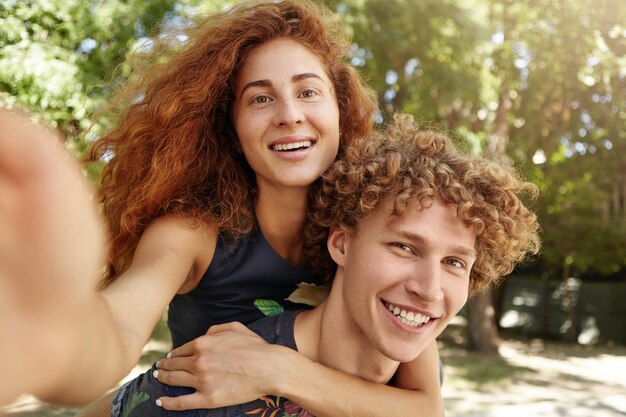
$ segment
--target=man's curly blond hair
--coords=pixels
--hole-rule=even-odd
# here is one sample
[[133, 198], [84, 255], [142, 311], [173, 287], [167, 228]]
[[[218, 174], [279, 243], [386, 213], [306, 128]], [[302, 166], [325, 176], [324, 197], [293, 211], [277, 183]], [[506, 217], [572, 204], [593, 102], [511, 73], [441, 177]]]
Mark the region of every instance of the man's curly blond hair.
[[[537, 253], [540, 246], [538, 218], [523, 204], [522, 196], [533, 199], [537, 196], [537, 187], [523, 180], [514, 169], [480, 157], [473, 157], [461, 154], [445, 134], [419, 129], [410, 115], [397, 115], [390, 126], [383, 131], [355, 141], [347, 147], [342, 158], [334, 163], [324, 175], [323, 180], [311, 195], [310, 222], [305, 231], [305, 241], [310, 243], [304, 251], [317, 260], [316, 265], [328, 265], [326, 239], [331, 228], [356, 230], [360, 221], [379, 206], [389, 197], [393, 198], [395, 216], [404, 213], [408, 205], [417, 202], [423, 208], [430, 207], [436, 197], [456, 206], [459, 219], [476, 233], [476, 259], [470, 275], [470, 291], [474, 292], [488, 287], [513, 270], [514, 266], [530, 253]], [[331, 278], [333, 269], [316, 271]]]

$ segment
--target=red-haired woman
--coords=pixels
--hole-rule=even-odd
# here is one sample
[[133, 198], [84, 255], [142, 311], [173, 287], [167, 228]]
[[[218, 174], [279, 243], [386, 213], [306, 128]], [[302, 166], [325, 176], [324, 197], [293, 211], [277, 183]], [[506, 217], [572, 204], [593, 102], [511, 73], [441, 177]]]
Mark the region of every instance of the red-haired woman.
[[[290, 375], [279, 374], [271, 366], [280, 353], [259, 340], [252, 347], [241, 346], [238, 352], [267, 358], [242, 374], [231, 374], [225, 367], [218, 382], [202, 383], [221, 366], [204, 371], [194, 365], [215, 354], [212, 336], [203, 336], [210, 326], [231, 321], [250, 322], [264, 315], [258, 307], [268, 303], [277, 309], [295, 309], [295, 305], [284, 301], [300, 283], [321, 284], [310, 271], [324, 269], [303, 247], [303, 230], [307, 214], [309, 189], [352, 139], [371, 132], [375, 102], [372, 92], [364, 86], [354, 69], [344, 63], [350, 42], [338, 17], [326, 9], [308, 1], [247, 1], [225, 12], [200, 20], [181, 36], [161, 37], [136, 62], [150, 64], [138, 69], [110, 105], [123, 110], [117, 117], [117, 127], [98, 140], [89, 151], [90, 160], [106, 159], [99, 196], [110, 233], [108, 271], [100, 294], [114, 324], [99, 330], [111, 333], [106, 345], [91, 352], [84, 360], [97, 360], [101, 354], [107, 359], [92, 387], [119, 379], [134, 366], [153, 328], [169, 303], [168, 322], [176, 349], [170, 361], [163, 361], [158, 381], [198, 390], [189, 396], [158, 399], [165, 409], [217, 407], [251, 400], [265, 394], [284, 395], [316, 415], [408, 415], [422, 409], [426, 415], [442, 414], [436, 346], [430, 347], [422, 357], [400, 369], [393, 382], [402, 389], [367, 382], [308, 361], [303, 355], [294, 356]], [[110, 397], [83, 411], [87, 415], [102, 415], [110, 406]], [[220, 332], [218, 337], [237, 337], [236, 332]]]

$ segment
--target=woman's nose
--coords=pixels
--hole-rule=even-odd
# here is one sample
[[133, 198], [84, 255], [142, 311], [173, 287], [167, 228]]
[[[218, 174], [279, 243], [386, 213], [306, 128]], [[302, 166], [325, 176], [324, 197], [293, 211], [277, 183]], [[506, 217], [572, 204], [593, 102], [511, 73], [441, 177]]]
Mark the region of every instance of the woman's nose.
[[274, 120], [276, 125], [280, 126], [287, 125], [293, 125], [301, 123], [304, 119], [304, 114], [300, 105], [297, 101], [291, 98], [290, 98], [280, 100], [279, 104], [276, 108], [276, 112]]

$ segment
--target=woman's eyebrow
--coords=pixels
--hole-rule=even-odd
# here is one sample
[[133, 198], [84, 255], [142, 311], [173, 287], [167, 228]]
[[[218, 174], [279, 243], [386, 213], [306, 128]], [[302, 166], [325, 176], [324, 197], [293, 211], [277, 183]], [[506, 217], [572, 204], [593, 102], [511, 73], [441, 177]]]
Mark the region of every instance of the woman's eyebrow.
[[314, 73], [303, 73], [301, 74], [297, 74], [293, 76], [292, 77], [292, 82], [297, 82], [305, 79], [312, 78], [316, 78], [324, 82], [323, 78], [318, 75]]
[[[261, 79], [263, 80], [258, 80], [247, 83], [243, 88], [239, 96], [240, 99], [243, 95], [243, 94], [248, 88], [257, 87], [272, 87], [273, 85], [271, 81], [267, 79]], [[316, 78], [323, 82], [324, 82], [324, 79], [315, 73], [303, 73], [301, 74], [297, 74], [292, 76], [291, 80], [293, 84], [294, 83], [310, 78]]]
[[244, 92], [249, 88], [256, 87], [270, 87], [273, 85], [271, 81], [266, 79], [262, 79], [264, 80], [258, 80], [247, 83], [243, 88], [240, 94], [239, 93], [239, 98], [241, 98], [242, 97]]

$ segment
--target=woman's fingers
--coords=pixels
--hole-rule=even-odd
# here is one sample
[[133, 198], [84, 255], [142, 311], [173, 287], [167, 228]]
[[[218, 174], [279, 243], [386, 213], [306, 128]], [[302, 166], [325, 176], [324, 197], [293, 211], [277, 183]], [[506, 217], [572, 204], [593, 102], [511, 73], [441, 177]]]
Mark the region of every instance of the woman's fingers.
[[197, 378], [192, 374], [188, 372], [184, 371], [171, 371], [159, 369], [153, 372], [153, 376], [160, 382], [171, 386], [188, 387], [197, 388], [196, 385]]
[[163, 358], [157, 362], [157, 366], [158, 370], [164, 370], [168, 371], [181, 370], [189, 371], [191, 368], [191, 364], [194, 359], [194, 356], [178, 356], [180, 357]]
[[194, 340], [174, 349], [167, 354], [166, 359], [178, 357], [184, 357], [191, 356], [197, 351], [196, 347], [196, 343], [197, 339]]
[[183, 395], [176, 397], [161, 397], [155, 401], [158, 405], [167, 410], [176, 411], [188, 410], [192, 409], [213, 408], [210, 403], [207, 396], [198, 392], [196, 392], [191, 394]]
[[258, 337], [255, 333], [239, 322], [232, 322], [223, 324], [211, 326], [205, 335], [197, 338], [169, 352], [166, 359], [161, 360], [160, 363], [168, 359], [180, 357], [189, 357], [209, 351], [220, 342], [227, 340], [232, 337], [236, 337], [243, 335]]
[[196, 393], [175, 397], [160, 397], [162, 407], [169, 410], [183, 410], [201, 408], [214, 408], [249, 402], [269, 392], [261, 388], [258, 383], [260, 375], [267, 372], [267, 367], [273, 368], [271, 363], [264, 363], [277, 355], [266, 356], [273, 351], [261, 337], [239, 323], [230, 323], [212, 327], [208, 333], [174, 350], [157, 364], [158, 368], [154, 375], [161, 383], [172, 386], [195, 388]]

